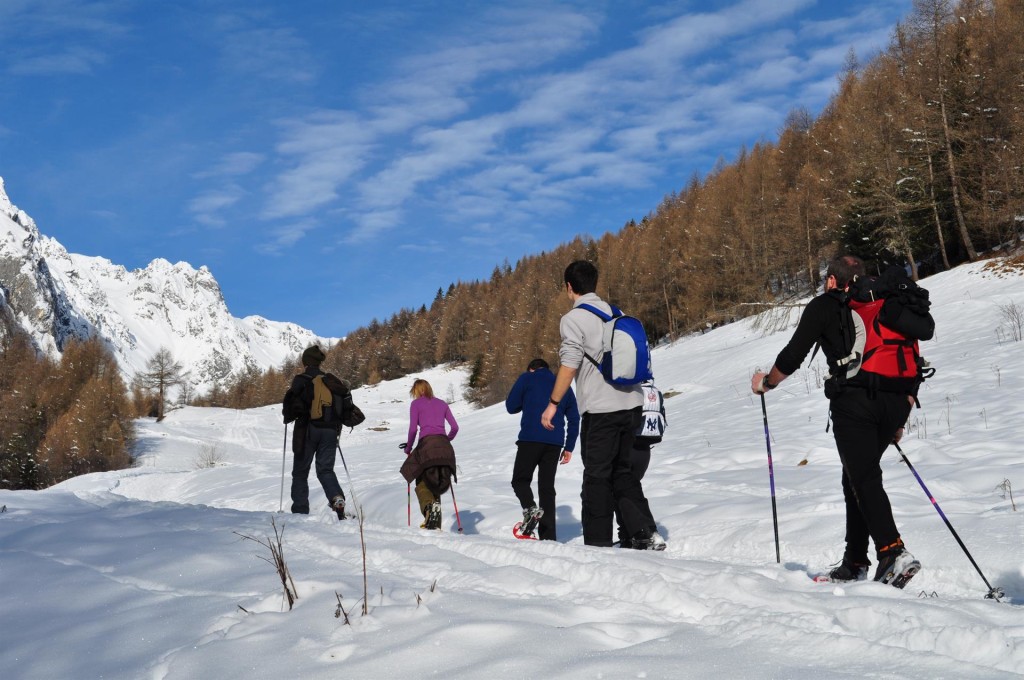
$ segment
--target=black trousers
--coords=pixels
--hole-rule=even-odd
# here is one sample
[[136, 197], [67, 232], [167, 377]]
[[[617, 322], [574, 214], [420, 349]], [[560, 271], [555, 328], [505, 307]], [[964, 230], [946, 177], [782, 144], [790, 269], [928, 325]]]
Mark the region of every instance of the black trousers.
[[647, 443], [642, 444], [634, 443], [631, 453], [631, 467], [634, 475], [640, 480], [642, 480], [649, 466], [651, 458], [651, 444]]
[[846, 551], [844, 557], [849, 561], [867, 563], [868, 537], [874, 542], [876, 551], [891, 544], [900, 538], [888, 497], [884, 489], [880, 464], [881, 457], [891, 443], [898, 428], [904, 425], [911, 409], [911, 405], [904, 394], [881, 392], [869, 394], [868, 390], [848, 386], [830, 401], [831, 415], [836, 443], [843, 469], [842, 484], [846, 509]]
[[334, 464], [338, 442], [338, 433], [332, 428], [322, 428], [307, 424], [301, 452], [295, 454], [292, 473], [291, 496], [292, 502], [291, 513], [309, 514], [309, 491], [308, 480], [309, 472], [315, 459], [317, 478], [321, 485], [329, 503], [337, 496], [344, 496], [334, 470]]
[[639, 479], [632, 473], [630, 457], [634, 434], [641, 420], [640, 406], [635, 409], [605, 413], [584, 413], [581, 420], [581, 457], [584, 468], [582, 488], [582, 522], [585, 545], [612, 546], [613, 518], [617, 509], [624, 528], [630, 537], [643, 530], [654, 531], [656, 527]]
[[[641, 443], [641, 440], [635, 440], [632, 448], [630, 452], [630, 462], [633, 475], [642, 482], [644, 476], [649, 466], [651, 458], [651, 443]], [[626, 529], [623, 524], [620, 514], [616, 512], [615, 517], [619, 543], [625, 547], [630, 547], [632, 536]]]
[[535, 469], [537, 472], [538, 492], [540, 500], [539, 507], [544, 511], [538, 526], [538, 535], [541, 540], [556, 540], [556, 500], [555, 477], [562, 449], [560, 446], [536, 442], [518, 441], [517, 452], [514, 464], [511, 484], [517, 498], [524, 509], [532, 507], [535, 503], [531, 485]]

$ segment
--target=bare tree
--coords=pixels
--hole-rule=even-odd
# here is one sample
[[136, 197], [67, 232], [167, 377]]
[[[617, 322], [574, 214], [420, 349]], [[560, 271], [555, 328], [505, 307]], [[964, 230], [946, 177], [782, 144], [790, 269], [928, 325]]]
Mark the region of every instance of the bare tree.
[[999, 310], [1002, 318], [1009, 330], [1014, 341], [1021, 341], [1024, 336], [1024, 307], [1019, 306], [1015, 301], [1011, 301], [1005, 304], [999, 305]]
[[147, 363], [148, 371], [137, 374], [136, 379], [142, 387], [157, 391], [157, 420], [162, 421], [165, 415], [165, 400], [167, 391], [172, 387], [181, 384], [186, 376], [180, 363], [176, 361], [170, 351], [162, 346]]

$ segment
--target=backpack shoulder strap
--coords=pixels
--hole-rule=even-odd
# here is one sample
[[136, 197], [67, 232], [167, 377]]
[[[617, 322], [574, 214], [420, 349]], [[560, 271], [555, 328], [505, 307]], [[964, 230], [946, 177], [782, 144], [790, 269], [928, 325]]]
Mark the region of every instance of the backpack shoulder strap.
[[613, 306], [611, 308], [613, 313], [610, 315], [606, 313], [594, 306], [586, 303], [577, 306], [578, 309], [582, 309], [590, 312], [599, 317], [602, 321], [607, 322], [623, 314]]
[[594, 306], [587, 303], [577, 305], [577, 308], [584, 309], [593, 313], [606, 322], [610, 321], [613, 319], [625, 316], [621, 310], [615, 306], [610, 304], [611, 314], [606, 313]]
[[[615, 318], [592, 305], [584, 303], [575, 307], [592, 313], [602, 320], [605, 324]], [[602, 365], [593, 357], [584, 350], [584, 357], [590, 361], [599, 371]], [[612, 308], [613, 312], [617, 311], [613, 306]]]
[[[847, 316], [849, 309], [848, 301], [849, 299], [848, 295], [844, 292], [836, 290], [831, 290], [825, 293], [837, 300], [840, 304], [839, 315], [840, 313], [840, 329], [843, 336], [844, 343], [849, 341], [848, 330]], [[821, 347], [820, 338], [815, 344], [812, 352], [806, 364], [810, 366]]]

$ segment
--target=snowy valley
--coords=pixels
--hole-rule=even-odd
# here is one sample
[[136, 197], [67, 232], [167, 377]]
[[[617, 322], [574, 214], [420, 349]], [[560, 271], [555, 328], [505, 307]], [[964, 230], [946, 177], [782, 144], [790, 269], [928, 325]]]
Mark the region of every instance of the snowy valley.
[[[138, 465], [134, 469], [83, 476], [43, 491], [0, 491], [0, 570], [7, 585], [0, 593], [0, 667], [5, 678], [390, 678], [418, 676], [444, 678], [1016, 678], [1024, 674], [1024, 467], [1020, 455], [1024, 406], [1019, 396], [1024, 356], [1000, 309], [1024, 303], [1022, 268], [975, 263], [926, 279], [939, 332], [921, 349], [938, 371], [925, 385], [902, 446], [990, 582], [1006, 591], [1003, 603], [985, 599], [985, 584], [894, 450], [882, 460], [887, 487], [901, 533], [924, 568], [904, 591], [868, 581], [844, 585], [816, 584], [808, 577], [840, 559], [844, 513], [839, 469], [820, 386], [821, 364], [806, 367], [767, 397], [781, 544], [781, 563], [776, 563], [761, 401], [748, 392], [751, 372], [769, 366], [793, 327], [765, 335], [750, 318], [655, 350], [655, 376], [669, 399], [666, 440], [655, 447], [644, 486], [668, 548], [663, 554], [583, 546], [579, 525], [581, 468], [578, 458], [558, 470], [558, 542], [518, 542], [509, 531], [521, 512], [509, 485], [519, 421], [500, 405], [478, 410], [461, 400], [466, 370], [444, 366], [421, 373], [449, 401], [462, 428], [455, 442], [460, 471], [454, 497], [445, 495], [443, 531], [427, 532], [407, 523], [407, 494], [399, 474], [412, 378], [361, 388], [354, 394], [368, 421], [342, 436], [337, 471], [350, 500], [364, 512], [368, 615], [362, 615], [363, 559], [358, 521], [337, 521], [312, 479], [313, 515], [280, 514], [283, 476], [291, 463], [278, 406], [241, 411], [189, 408], [174, 411], [161, 423], [139, 421]], [[267, 550], [241, 536], [267, 538], [273, 522], [283, 529], [284, 555], [300, 597], [289, 612]]]

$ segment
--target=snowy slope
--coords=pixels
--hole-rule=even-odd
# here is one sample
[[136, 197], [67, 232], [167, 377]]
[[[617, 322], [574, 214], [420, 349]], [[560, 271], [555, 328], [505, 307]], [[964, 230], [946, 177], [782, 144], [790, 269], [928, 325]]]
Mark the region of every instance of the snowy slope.
[[[1018, 273], [997, 276], [979, 263], [928, 279], [939, 331], [923, 350], [939, 371], [926, 386], [903, 447], [991, 583], [1007, 591], [1003, 604], [985, 599], [986, 587], [912, 476], [893, 452], [882, 463], [901, 534], [925, 567], [904, 592], [869, 581], [842, 586], [815, 584], [807, 577], [841, 557], [843, 524], [840, 473], [814, 368], [804, 369], [767, 397], [783, 559], [776, 565], [761, 402], [749, 394], [749, 375], [770, 364], [790, 330], [765, 337], [747, 320], [655, 350], [655, 369], [662, 390], [680, 393], [666, 400], [670, 427], [643, 482], [668, 547], [664, 554], [589, 548], [580, 539], [579, 456], [558, 471], [558, 542], [516, 542], [509, 529], [520, 513], [509, 484], [518, 420], [498, 406], [475, 411], [459, 400], [452, 406], [462, 428], [455, 442], [461, 471], [456, 489], [461, 535], [447, 495], [442, 533], [407, 526], [407, 494], [399, 474], [412, 378], [356, 391], [368, 422], [343, 436], [339, 478], [365, 511], [369, 616], [359, 616], [363, 579], [358, 522], [335, 520], [312, 478], [314, 515], [279, 514], [285, 435], [276, 406], [253, 410], [183, 409], [159, 424], [143, 420], [140, 465], [132, 470], [84, 476], [42, 492], [0, 492], [0, 571], [9, 587], [0, 590], [0, 667], [5, 678], [482, 678], [1017, 678], [1024, 674], [1024, 464], [1020, 461], [1022, 343], [1008, 341], [998, 306], [1024, 302], [1024, 278]], [[266, 550], [237, 534], [266, 538], [272, 518], [284, 527], [285, 555], [300, 597], [288, 612]], [[441, 397], [455, 398], [466, 372], [441, 368], [423, 373]], [[1001, 488], [1005, 479], [1014, 484], [1017, 512]], [[213, 455], [220, 464], [198, 469], [197, 459]], [[339, 595], [352, 625], [335, 616]]]
[[17, 325], [26, 330], [39, 349], [55, 357], [71, 337], [101, 336], [112, 349], [128, 379], [145, 368], [148, 360], [163, 346], [189, 371], [189, 381], [202, 393], [215, 383], [251, 365], [262, 369], [277, 367], [315, 342], [325, 346], [332, 342], [294, 324], [271, 321], [255, 316], [238, 319], [231, 315], [216, 279], [204, 265], [197, 270], [183, 262], [173, 264], [157, 258], [144, 269], [129, 270], [104, 258], [70, 254], [60, 243], [41, 234], [33, 219], [10, 203], [0, 177], [0, 293], [0, 309], [12, 309]]

